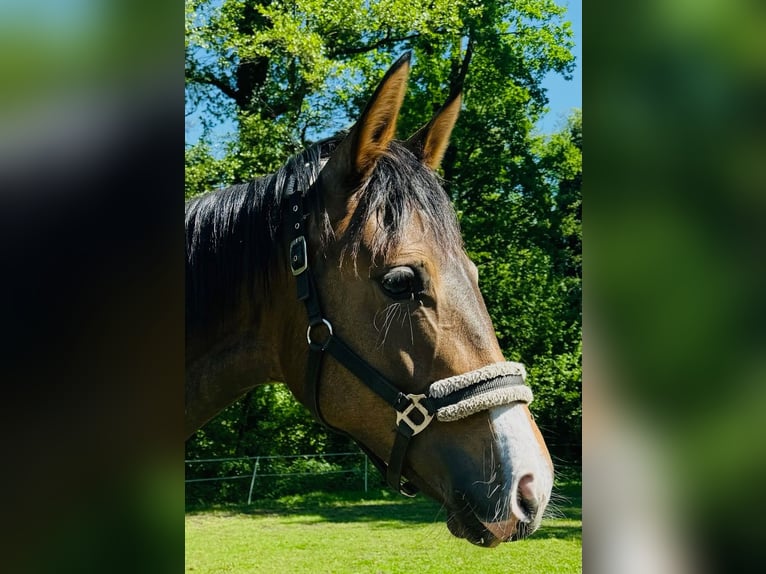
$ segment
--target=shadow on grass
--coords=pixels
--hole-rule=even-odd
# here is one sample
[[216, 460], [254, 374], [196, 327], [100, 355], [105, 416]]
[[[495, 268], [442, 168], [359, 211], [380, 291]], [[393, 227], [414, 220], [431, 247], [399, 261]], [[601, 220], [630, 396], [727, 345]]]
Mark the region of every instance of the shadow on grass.
[[569, 540], [581, 537], [582, 532], [582, 528], [579, 526], [553, 525], [547, 524], [543, 521], [542, 527], [533, 534], [532, 538], [537, 539], [554, 539]]
[[[369, 492], [311, 493], [285, 497], [275, 500], [258, 500], [249, 505], [196, 506], [187, 508], [187, 514], [214, 512], [234, 515], [259, 517], [268, 516], [290, 517], [294, 523], [313, 524], [318, 522], [347, 523], [378, 522], [378, 528], [396, 528], [403, 524], [432, 524], [446, 521], [446, 511], [436, 502], [423, 496], [412, 498], [402, 497], [382, 487]], [[546, 520], [534, 537], [539, 538], [571, 539], [580, 536], [581, 530], [580, 526], [556, 524], [556, 519], [581, 520], [581, 491], [579, 483], [557, 488], [558, 501], [553, 520]]]
[[404, 505], [392, 504], [366, 504], [362, 506], [324, 507], [301, 510], [292, 510], [280, 514], [284, 516], [306, 516], [306, 523], [315, 522], [318, 517], [324, 522], [339, 523], [377, 522], [394, 524], [405, 523], [430, 523], [446, 518], [446, 513], [441, 511], [437, 504], [429, 500], [425, 500], [420, 503]]
[[446, 514], [437, 503], [422, 496], [414, 498], [405, 498], [384, 489], [367, 492], [315, 493], [285, 497], [275, 500], [258, 500], [249, 505], [239, 505], [200, 509], [187, 509], [188, 512], [215, 510], [238, 515], [296, 517], [305, 517], [306, 524], [321, 521], [340, 523], [353, 522], [391, 521], [409, 523], [430, 523], [437, 519], [445, 518]]

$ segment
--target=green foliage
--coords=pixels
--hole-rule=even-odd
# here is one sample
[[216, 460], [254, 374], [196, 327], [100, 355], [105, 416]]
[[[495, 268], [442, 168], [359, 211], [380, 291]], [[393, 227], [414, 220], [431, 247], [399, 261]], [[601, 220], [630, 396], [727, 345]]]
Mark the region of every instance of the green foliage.
[[554, 464], [561, 463], [565, 464], [581, 463], [581, 448], [580, 437], [582, 428], [581, 421], [582, 412], [580, 383], [582, 370], [581, 361], [581, 344], [574, 351], [539, 357], [530, 369], [529, 377], [534, 389], [535, 398], [532, 408], [538, 425], [545, 436], [549, 449], [554, 456]]
[[[581, 237], [582, 122], [580, 113], [576, 112], [562, 131], [549, 137], [532, 137], [527, 147], [508, 159], [505, 169], [511, 174], [506, 181], [501, 175], [496, 185], [483, 175], [495, 159], [476, 154], [457, 159], [470, 165], [469, 193], [461, 193], [462, 183], [454, 186], [467, 248], [480, 270], [481, 287], [501, 345], [508, 357], [525, 363], [529, 370], [529, 380], [536, 397], [531, 407], [555, 458], [566, 464], [580, 463], [581, 371]], [[484, 191], [478, 196], [474, 195], [477, 188]]]
[[209, 458], [251, 455], [278, 455], [290, 453], [305, 453], [321, 452], [328, 448], [351, 448], [349, 442], [334, 433], [330, 433], [313, 419], [305, 407], [296, 402], [287, 388], [281, 384], [271, 384], [257, 387], [240, 400], [228, 407], [214, 420], [198, 431], [187, 449], [187, 453], [195, 458]]
[[[306, 409], [295, 400], [289, 390], [282, 383], [259, 386], [223, 411], [186, 442], [186, 458], [190, 460], [230, 458], [253, 456], [274, 456], [331, 452], [358, 452], [358, 447], [349, 439], [331, 432], [315, 421]], [[346, 470], [355, 464], [360, 468], [354, 475], [329, 475], [325, 481], [314, 477], [274, 477], [258, 479], [258, 491], [263, 496], [275, 496], [298, 491], [310, 485], [322, 484], [329, 490], [348, 486], [354, 479], [359, 486], [362, 471], [361, 456], [351, 460], [341, 459], [316, 460], [296, 459], [262, 460], [259, 464], [260, 474], [279, 474]], [[192, 483], [187, 485], [187, 500], [232, 502], [246, 500], [250, 481], [241, 479], [228, 481]], [[253, 472], [253, 460], [238, 459], [229, 461], [187, 464], [187, 478], [243, 476], [250, 477]]]
[[452, 90], [459, 89], [464, 77], [467, 106], [475, 111], [483, 133], [491, 123], [521, 129], [522, 138], [547, 102], [539, 82], [549, 70], [568, 74], [573, 62], [569, 24], [562, 21], [563, 10], [550, 0], [507, 2], [392, 0], [365, 3], [359, 0], [297, 0], [288, 4], [265, 0], [244, 3], [238, 0], [186, 0], [186, 73], [187, 113], [201, 113], [205, 134], [216, 122], [236, 120], [240, 130], [229, 153], [241, 156], [240, 174], [247, 178], [270, 172], [278, 162], [311, 139], [338, 129], [358, 114], [386, 66], [407, 49], [413, 50], [415, 64], [401, 123], [402, 133], [409, 133], [426, 121]]
[[[186, 72], [187, 112], [201, 118], [203, 133], [199, 143], [186, 147], [186, 196], [274, 171], [287, 157], [310, 142], [349, 124], [358, 114], [386, 68], [407, 49], [413, 52], [412, 74], [399, 123], [399, 137], [406, 137], [431, 118], [452, 91], [463, 90], [463, 110], [442, 164], [445, 186], [458, 210], [467, 250], [480, 269], [481, 286], [505, 356], [527, 364], [536, 401], [530, 405], [551, 445], [555, 459], [579, 464], [581, 343], [581, 231], [582, 115], [576, 111], [561, 132], [548, 136], [534, 136], [530, 130], [548, 103], [540, 81], [551, 71], [567, 75], [573, 66], [571, 34], [562, 9], [551, 0], [488, 1], [466, 0], [386, 0], [378, 3], [355, 0], [297, 0], [291, 3], [269, 0], [186, 0]], [[188, 445], [189, 459], [250, 454], [328, 452], [350, 448], [346, 439], [327, 434], [281, 386], [257, 389], [198, 432]], [[222, 121], [235, 122], [234, 137], [223, 144], [223, 153], [211, 152], [211, 129]]]
[[234, 157], [229, 156], [222, 159], [216, 159], [211, 152], [210, 147], [203, 139], [192, 146], [186, 148], [185, 153], [185, 195], [186, 199], [203, 192], [225, 184], [231, 184], [235, 182], [234, 168], [238, 163]]

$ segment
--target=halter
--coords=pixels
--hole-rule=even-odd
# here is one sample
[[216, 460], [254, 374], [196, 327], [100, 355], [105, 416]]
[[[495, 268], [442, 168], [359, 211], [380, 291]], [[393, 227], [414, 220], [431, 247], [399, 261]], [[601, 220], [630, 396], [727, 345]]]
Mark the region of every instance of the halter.
[[414, 496], [418, 489], [412, 482], [402, 480], [402, 469], [410, 440], [427, 428], [434, 419], [443, 422], [451, 422], [488, 409], [517, 402], [532, 402], [532, 390], [524, 384], [527, 372], [521, 363], [505, 362], [491, 364], [473, 371], [434, 382], [429, 387], [428, 394], [406, 394], [401, 391], [334, 334], [331, 323], [322, 314], [314, 277], [309, 268], [305, 227], [307, 215], [304, 209], [302, 192], [295, 189], [294, 178], [287, 181], [288, 213], [287, 219], [291, 229], [291, 241], [289, 247], [289, 264], [297, 284], [297, 298], [305, 304], [308, 315], [307, 340], [309, 351], [304, 390], [304, 396], [308, 407], [317, 420], [327, 427], [342, 434], [346, 433], [328, 424], [322, 415], [319, 406], [319, 386], [323, 356], [328, 353], [394, 409], [396, 414], [396, 437], [387, 463], [365, 445], [354, 439], [379, 470], [392, 488], [407, 496]]

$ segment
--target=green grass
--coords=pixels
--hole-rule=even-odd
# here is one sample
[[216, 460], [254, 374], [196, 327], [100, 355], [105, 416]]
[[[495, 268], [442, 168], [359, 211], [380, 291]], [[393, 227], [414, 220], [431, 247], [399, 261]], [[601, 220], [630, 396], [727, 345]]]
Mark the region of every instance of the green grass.
[[557, 490], [567, 502], [559, 502], [558, 517], [544, 520], [540, 530], [531, 538], [490, 549], [476, 547], [451, 535], [445, 525], [445, 514], [436, 503], [421, 496], [410, 500], [382, 490], [369, 493], [313, 494], [260, 502], [250, 506], [222, 507], [210, 509], [186, 509], [186, 572], [196, 574], [232, 572], [241, 573], [387, 573], [417, 574], [462, 572], [487, 574], [503, 572], [570, 573], [581, 572], [581, 497], [579, 484], [569, 484]]

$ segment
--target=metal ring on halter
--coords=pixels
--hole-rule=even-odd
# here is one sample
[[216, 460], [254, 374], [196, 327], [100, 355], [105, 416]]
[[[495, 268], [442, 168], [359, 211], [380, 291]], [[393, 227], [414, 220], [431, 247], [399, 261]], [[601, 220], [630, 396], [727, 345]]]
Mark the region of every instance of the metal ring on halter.
[[[314, 349], [326, 350], [328, 344], [333, 334], [332, 326], [329, 321], [325, 319], [321, 319], [321, 323], [315, 323], [308, 326], [306, 335], [309, 346]], [[322, 344], [314, 343], [311, 338], [311, 332], [314, 327], [319, 325], [324, 324], [328, 331], [328, 337]]]

